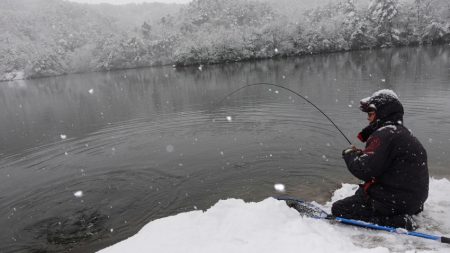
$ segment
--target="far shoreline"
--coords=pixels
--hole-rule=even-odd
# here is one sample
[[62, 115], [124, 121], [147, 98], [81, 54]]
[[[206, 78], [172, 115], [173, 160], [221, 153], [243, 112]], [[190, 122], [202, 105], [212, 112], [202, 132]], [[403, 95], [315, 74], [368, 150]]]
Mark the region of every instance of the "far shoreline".
[[346, 50], [324, 51], [313, 52], [295, 55], [282, 55], [282, 54], [270, 57], [264, 57], [252, 58], [240, 60], [230, 60], [219, 62], [195, 62], [188, 64], [165, 64], [157, 65], [159, 64], [144, 66], [139, 66], [128, 68], [116, 68], [108, 70], [87, 71], [83, 72], [61, 73], [63, 74], [49, 75], [37, 76], [26, 78], [10, 79], [0, 80], [0, 83], [8, 83], [12, 82], [42, 79], [72, 75], [79, 75], [95, 73], [104, 73], [120, 71], [133, 70], [143, 69], [150, 68], [172, 67], [174, 69], [192, 68], [193, 67], [205, 66], [220, 65], [237, 63], [254, 62], [275, 59], [297, 58], [310, 56], [323, 55], [328, 55], [340, 53], [381, 50], [389, 49], [412, 48], [430, 47], [439, 46], [450, 46], [450, 45], [445, 42], [440, 43], [436, 43], [417, 45], [404, 45], [388, 47], [384, 46], [382, 47], [378, 47], [355, 49]]

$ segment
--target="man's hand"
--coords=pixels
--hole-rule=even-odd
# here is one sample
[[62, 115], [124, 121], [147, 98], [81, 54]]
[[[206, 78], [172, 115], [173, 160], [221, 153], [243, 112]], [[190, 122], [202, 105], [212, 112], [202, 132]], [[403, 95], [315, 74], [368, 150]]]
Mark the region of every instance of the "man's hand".
[[357, 153], [355, 154], [360, 155], [362, 152], [362, 150], [357, 148], [355, 145], [352, 145], [348, 148], [343, 150], [342, 154], [343, 156], [351, 153]]

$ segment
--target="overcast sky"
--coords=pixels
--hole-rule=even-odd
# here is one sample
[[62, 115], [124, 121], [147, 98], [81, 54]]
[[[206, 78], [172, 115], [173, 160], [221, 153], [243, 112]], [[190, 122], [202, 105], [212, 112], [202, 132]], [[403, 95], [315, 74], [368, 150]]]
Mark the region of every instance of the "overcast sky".
[[187, 3], [191, 1], [192, 0], [70, 0], [68, 1], [83, 3], [90, 3], [94, 4], [101, 3], [120, 4], [134, 3], [151, 2], [171, 3]]

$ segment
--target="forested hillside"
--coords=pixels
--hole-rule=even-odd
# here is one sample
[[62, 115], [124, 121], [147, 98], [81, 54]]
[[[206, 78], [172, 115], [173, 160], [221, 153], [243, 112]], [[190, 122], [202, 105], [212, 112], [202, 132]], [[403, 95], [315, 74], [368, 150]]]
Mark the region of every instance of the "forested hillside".
[[167, 64], [185, 65], [192, 64], [203, 64], [245, 60], [279, 56], [288, 56], [369, 48], [415, 45], [450, 42], [450, 0], [363, 0], [317, 1], [317, 5], [305, 5], [306, 1], [284, 0], [195, 0], [187, 5], [144, 4], [119, 6], [78, 4], [59, 0], [1, 0], [0, 6], [0, 80], [37, 77], [79, 72], [97, 71]]

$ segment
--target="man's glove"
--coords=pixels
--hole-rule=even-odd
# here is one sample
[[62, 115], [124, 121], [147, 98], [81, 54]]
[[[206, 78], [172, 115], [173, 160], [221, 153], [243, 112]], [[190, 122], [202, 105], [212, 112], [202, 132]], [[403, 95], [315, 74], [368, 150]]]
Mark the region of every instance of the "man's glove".
[[342, 152], [342, 156], [343, 156], [353, 153], [357, 153], [355, 154], [360, 155], [362, 152], [362, 150], [357, 148], [353, 145], [348, 148], [343, 150]]

